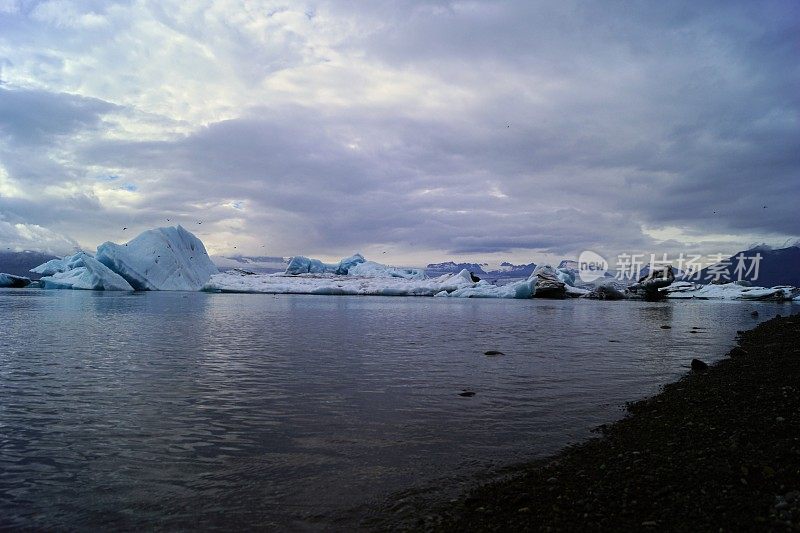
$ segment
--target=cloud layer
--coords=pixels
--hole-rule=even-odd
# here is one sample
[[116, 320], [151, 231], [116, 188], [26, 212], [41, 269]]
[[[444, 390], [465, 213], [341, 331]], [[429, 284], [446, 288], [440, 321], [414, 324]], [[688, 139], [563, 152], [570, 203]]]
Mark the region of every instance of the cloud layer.
[[[272, 2], [35, 2], [3, 0], [0, 7], [0, 215], [10, 223], [40, 227], [90, 246], [156, 225], [181, 223], [199, 234], [214, 252], [345, 255], [357, 249], [412, 263], [427, 259], [507, 257], [522, 260], [576, 255], [586, 248], [609, 254], [637, 251], [733, 252], [752, 241], [782, 242], [800, 235], [796, 204], [800, 191], [800, 67], [797, 62], [800, 9], [795, 2], [644, 5], [623, 3], [437, 1], [284, 3]], [[0, 237], [18, 247], [24, 239], [5, 227]]]

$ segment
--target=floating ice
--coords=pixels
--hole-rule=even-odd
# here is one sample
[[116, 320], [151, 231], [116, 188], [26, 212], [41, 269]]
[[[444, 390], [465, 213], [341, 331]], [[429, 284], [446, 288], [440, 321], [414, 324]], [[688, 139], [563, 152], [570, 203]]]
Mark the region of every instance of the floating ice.
[[107, 242], [98, 247], [96, 259], [123, 277], [135, 290], [159, 290], [192, 291], [200, 290], [213, 274], [218, 274], [218, 270], [209, 257], [202, 242], [195, 236], [180, 226], [160, 228], [146, 231], [124, 245]]
[[331, 273], [335, 273], [338, 267], [333, 265], [328, 264], [316, 259], [311, 259], [304, 256], [296, 256], [291, 258], [285, 272], [286, 275], [316, 274]]
[[0, 273], [0, 287], [5, 288], [23, 288], [31, 284], [31, 279], [26, 277], [20, 276], [4, 273]]
[[[49, 289], [113, 290], [124, 290], [129, 291], [133, 289], [127, 281], [91, 256], [82, 251], [72, 256], [68, 256], [61, 260], [52, 260], [32, 270], [39, 273], [52, 272], [52, 274], [41, 278], [39, 281], [42, 288]], [[54, 261], [61, 261], [61, 263], [54, 263]]]
[[541, 265], [536, 267], [530, 278], [535, 281], [535, 287], [534, 296], [538, 298], [549, 298], [562, 299], [566, 297], [566, 289], [567, 285], [559, 278], [558, 272], [549, 265]]
[[366, 262], [365, 258], [360, 254], [357, 253], [352, 256], [347, 258], [342, 259], [339, 263], [335, 271], [336, 275], [347, 275], [351, 269], [357, 266]]
[[591, 288], [586, 296], [586, 297], [591, 299], [612, 300], [620, 300], [627, 297], [626, 290], [626, 284], [616, 278], [602, 277], [591, 283]]
[[421, 280], [426, 278], [424, 270], [420, 269], [402, 268], [391, 267], [370, 261], [363, 261], [350, 267], [347, 271], [348, 275], [376, 278], [400, 278], [416, 280]]
[[711, 299], [734, 300], [772, 300], [785, 301], [796, 299], [800, 296], [800, 289], [788, 286], [778, 286], [770, 288], [748, 286], [748, 285], [737, 282], [722, 284], [697, 285], [690, 282], [683, 281], [675, 283], [663, 290], [667, 294], [667, 298], [676, 299]]
[[[476, 283], [464, 286], [449, 292], [444, 290], [434, 295], [440, 297], [477, 298], [491, 298], [528, 299], [534, 297], [536, 280], [532, 277], [526, 280], [515, 282], [500, 286], [494, 285], [482, 280]], [[467, 278], [469, 278], [469, 272], [463, 269], [462, 273], [467, 273]]]

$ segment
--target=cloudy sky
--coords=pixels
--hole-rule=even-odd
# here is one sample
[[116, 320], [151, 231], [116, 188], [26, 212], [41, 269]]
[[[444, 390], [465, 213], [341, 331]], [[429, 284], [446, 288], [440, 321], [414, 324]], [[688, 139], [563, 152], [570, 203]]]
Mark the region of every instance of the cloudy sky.
[[611, 255], [623, 252], [734, 252], [753, 242], [780, 244], [800, 238], [800, 2], [596, 2], [355, 0], [295, 2], [142, 0], [125, 2], [0, 0], [0, 243], [4, 248], [67, 251], [76, 246], [91, 248], [106, 240], [123, 241], [152, 226], [180, 223], [202, 238], [212, 253], [340, 257], [358, 250], [397, 263], [416, 264], [445, 259], [526, 261], [575, 256], [585, 248]]

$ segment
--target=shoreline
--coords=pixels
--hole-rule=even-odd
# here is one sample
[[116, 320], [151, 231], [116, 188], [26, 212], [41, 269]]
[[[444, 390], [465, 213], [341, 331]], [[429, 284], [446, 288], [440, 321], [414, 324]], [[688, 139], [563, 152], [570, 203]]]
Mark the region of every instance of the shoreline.
[[[708, 531], [737, 530], [800, 531], [800, 315], [774, 318], [738, 335], [738, 346], [706, 371], [692, 371], [654, 396], [628, 404], [626, 418], [596, 429], [600, 436], [565, 448], [549, 458], [513, 466], [503, 478], [479, 485], [457, 499], [422, 511], [414, 522], [373, 524], [379, 528], [448, 531], [530, 531], [631, 530]], [[704, 359], [703, 354], [687, 354], [687, 365], [693, 358]]]

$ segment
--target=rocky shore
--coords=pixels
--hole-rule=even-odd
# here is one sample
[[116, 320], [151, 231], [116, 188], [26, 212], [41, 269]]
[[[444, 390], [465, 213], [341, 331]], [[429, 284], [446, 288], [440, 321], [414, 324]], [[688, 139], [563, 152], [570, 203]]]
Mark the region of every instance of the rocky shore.
[[[448, 531], [624, 531], [800, 531], [800, 315], [773, 319], [739, 335], [739, 344], [726, 358], [706, 370], [692, 371], [679, 381], [666, 386], [659, 395], [628, 405], [629, 415], [621, 421], [598, 429], [599, 437], [568, 448], [549, 460], [523, 465], [504, 479], [476, 488], [466, 496], [418, 519], [412, 529]], [[701, 359], [703, 354], [687, 354], [687, 365], [694, 356]]]

